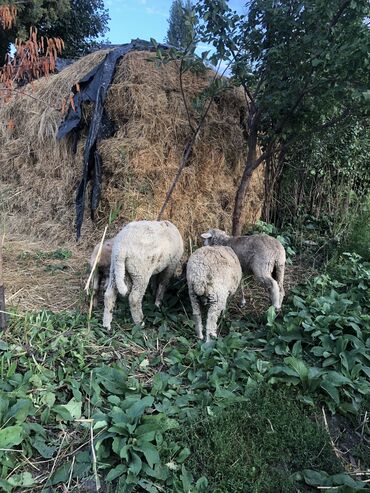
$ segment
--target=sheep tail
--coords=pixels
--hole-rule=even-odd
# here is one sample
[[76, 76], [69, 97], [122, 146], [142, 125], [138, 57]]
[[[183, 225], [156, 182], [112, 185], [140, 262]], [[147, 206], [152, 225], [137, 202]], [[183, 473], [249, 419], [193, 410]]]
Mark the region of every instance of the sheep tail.
[[113, 260], [112, 258], [112, 266], [114, 263], [114, 267], [115, 280], [118, 291], [122, 296], [125, 296], [128, 292], [128, 287], [125, 282], [125, 263], [126, 259], [124, 258], [117, 258], [117, 257]]

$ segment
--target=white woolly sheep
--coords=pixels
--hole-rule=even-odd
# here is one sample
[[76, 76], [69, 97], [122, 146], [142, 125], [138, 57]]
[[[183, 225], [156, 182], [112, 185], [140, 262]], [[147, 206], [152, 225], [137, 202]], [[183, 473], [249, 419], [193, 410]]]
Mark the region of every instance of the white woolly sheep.
[[[93, 306], [96, 307], [97, 303], [99, 290], [102, 288], [105, 290], [107, 287], [109, 276], [112, 249], [113, 245], [113, 239], [107, 239], [103, 244], [100, 257], [96, 267], [96, 270], [93, 277]], [[89, 263], [91, 268], [93, 268], [99, 249], [100, 243], [98, 243], [94, 248]]]
[[278, 311], [281, 307], [285, 292], [283, 287], [286, 256], [285, 249], [277, 239], [265, 234], [259, 234], [248, 236], [229, 236], [224, 231], [217, 229], [211, 229], [200, 235], [205, 240], [203, 245], [222, 245], [231, 247], [238, 257], [244, 273], [252, 272], [255, 277], [269, 292], [271, 303]]
[[208, 309], [206, 325], [206, 341], [209, 341], [211, 337], [217, 337], [217, 322], [221, 313], [226, 307], [228, 297], [236, 292], [242, 278], [242, 271], [239, 260], [233, 250], [229, 247], [217, 246], [213, 247], [209, 246], [199, 248], [190, 257], [187, 264], [187, 279], [189, 294], [193, 312], [197, 337], [203, 340], [203, 331], [201, 305], [208, 305]]
[[117, 295], [117, 291], [123, 296], [129, 295], [129, 302], [131, 314], [135, 325], [143, 322], [142, 300], [151, 276], [158, 274], [158, 284], [155, 303], [158, 308], [161, 303], [165, 290], [171, 278], [174, 274], [178, 266], [183, 253], [183, 240], [176, 226], [168, 221], [138, 221], [127, 224], [117, 235], [114, 240], [108, 286], [104, 296], [105, 303], [103, 321], [103, 326], [110, 330], [112, 315]]

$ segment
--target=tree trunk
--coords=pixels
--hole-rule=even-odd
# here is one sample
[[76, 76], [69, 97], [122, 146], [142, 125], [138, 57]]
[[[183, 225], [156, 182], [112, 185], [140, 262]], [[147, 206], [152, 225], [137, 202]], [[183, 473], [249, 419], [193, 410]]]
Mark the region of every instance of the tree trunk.
[[253, 171], [260, 165], [262, 161], [256, 160], [257, 150], [257, 122], [255, 118], [250, 127], [248, 142], [248, 151], [244, 170], [239, 187], [236, 194], [233, 214], [232, 233], [235, 236], [240, 235], [244, 225], [241, 218], [244, 208], [244, 204], [247, 190], [248, 190]]
[[2, 330], [6, 329], [7, 325], [7, 319], [5, 311], [5, 293], [3, 281], [2, 259], [2, 256], [3, 244], [1, 240], [0, 245], [0, 330]]

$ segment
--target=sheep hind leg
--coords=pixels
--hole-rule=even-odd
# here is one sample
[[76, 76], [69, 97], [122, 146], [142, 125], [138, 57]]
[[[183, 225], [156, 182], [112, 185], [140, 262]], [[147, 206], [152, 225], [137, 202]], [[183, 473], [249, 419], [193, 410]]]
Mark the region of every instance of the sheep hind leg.
[[193, 316], [195, 324], [195, 328], [197, 337], [201, 340], [203, 339], [203, 328], [202, 321], [201, 306], [198, 298], [196, 294], [189, 287], [189, 295], [193, 313]]
[[155, 305], [159, 308], [161, 305], [165, 291], [167, 288], [170, 280], [174, 273], [174, 268], [170, 267], [165, 268], [162, 272], [158, 274], [158, 285], [156, 295]]
[[276, 269], [275, 267], [276, 273], [276, 279], [279, 289], [279, 307], [281, 308], [282, 304], [285, 294], [284, 285], [284, 281], [285, 265], [283, 264], [276, 264]]
[[95, 309], [97, 307], [98, 303], [98, 299], [100, 284], [100, 277], [98, 273], [96, 272], [95, 271], [93, 278], [92, 295], [93, 301], [92, 305]]
[[280, 310], [281, 305], [280, 304], [280, 296], [278, 283], [270, 276], [267, 276], [263, 277], [259, 277], [257, 278], [258, 280], [269, 292], [271, 303], [275, 308], [276, 310]]
[[217, 302], [211, 303], [208, 309], [206, 328], [206, 342], [209, 342], [213, 338], [217, 338], [217, 323], [220, 316], [222, 312], [226, 307], [226, 300], [218, 299]]
[[104, 299], [104, 305], [103, 326], [105, 327], [110, 331], [111, 329], [111, 325], [113, 313], [117, 296], [117, 288], [114, 281], [111, 277], [109, 280], [108, 286], [105, 292]]
[[241, 296], [239, 303], [239, 307], [242, 308], [246, 306], [246, 302], [244, 290], [243, 283], [243, 279], [240, 284], [240, 288]]
[[144, 325], [143, 319], [144, 317], [142, 309], [142, 301], [147, 287], [149, 282], [149, 278], [137, 277], [132, 277], [132, 285], [131, 290], [129, 296], [129, 303], [131, 315], [133, 320], [136, 325], [140, 324]]

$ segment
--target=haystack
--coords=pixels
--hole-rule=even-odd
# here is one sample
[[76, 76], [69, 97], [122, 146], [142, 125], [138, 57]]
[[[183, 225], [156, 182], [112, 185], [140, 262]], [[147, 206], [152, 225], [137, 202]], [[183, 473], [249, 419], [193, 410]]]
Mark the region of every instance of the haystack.
[[[103, 226], [111, 220], [109, 235], [113, 235], [125, 222], [137, 219], [155, 219], [178, 167], [186, 142], [190, 135], [188, 120], [179, 85], [179, 69], [176, 62], [158, 66], [153, 53], [136, 51], [128, 53], [119, 61], [105, 104], [106, 113], [117, 129], [112, 137], [100, 140], [98, 147], [103, 160], [103, 179], [102, 198], [95, 224], [86, 217], [82, 231], [82, 250], [100, 238]], [[82, 173], [82, 156], [92, 107], [84, 107], [85, 126], [82, 130], [75, 155], [68, 139], [56, 141], [55, 137], [63, 116], [60, 107], [68, 97], [72, 86], [105, 57], [106, 50], [88, 55], [65, 69], [60, 73], [34, 83], [27, 96], [21, 96], [0, 107], [0, 144], [2, 152], [0, 159], [0, 206], [7, 215], [7, 228], [9, 232], [43, 240], [57, 246], [74, 241], [75, 192]], [[164, 215], [179, 227], [186, 241], [196, 241], [200, 232], [212, 226], [230, 230], [235, 193], [241, 174], [246, 152], [246, 144], [241, 124], [242, 110], [245, 106], [243, 94], [234, 88], [224, 93], [213, 103], [202, 132], [193, 152], [190, 164], [184, 171]], [[192, 104], [208, 85], [212, 73], [207, 71], [202, 74], [187, 73], [184, 78], [184, 91], [194, 119], [198, 116]], [[256, 171], [251, 188], [253, 193], [245, 207], [244, 220], [246, 224], [255, 222], [259, 218], [263, 197], [263, 171]]]

